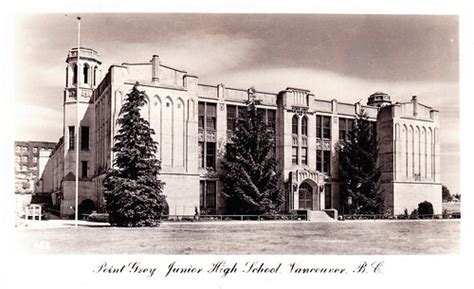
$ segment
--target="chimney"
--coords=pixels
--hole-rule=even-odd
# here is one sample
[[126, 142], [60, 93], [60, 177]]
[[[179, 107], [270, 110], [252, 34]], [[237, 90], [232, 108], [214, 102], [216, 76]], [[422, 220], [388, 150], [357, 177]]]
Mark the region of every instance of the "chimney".
[[418, 104], [417, 97], [415, 94], [413, 97], [412, 95], [413, 111], [413, 116], [416, 117], [417, 117], [418, 113], [417, 112], [417, 108]]
[[152, 64], [152, 84], [157, 84], [159, 81], [159, 71], [160, 63], [159, 56], [157, 55], [153, 55], [151, 62]]

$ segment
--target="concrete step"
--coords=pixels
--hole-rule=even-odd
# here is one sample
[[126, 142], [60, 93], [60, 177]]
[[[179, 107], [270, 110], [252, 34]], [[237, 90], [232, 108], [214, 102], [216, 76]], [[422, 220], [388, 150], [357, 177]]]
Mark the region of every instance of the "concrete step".
[[335, 220], [329, 216], [326, 212], [322, 211], [315, 211], [309, 210], [308, 213], [308, 221], [315, 222], [334, 222]]

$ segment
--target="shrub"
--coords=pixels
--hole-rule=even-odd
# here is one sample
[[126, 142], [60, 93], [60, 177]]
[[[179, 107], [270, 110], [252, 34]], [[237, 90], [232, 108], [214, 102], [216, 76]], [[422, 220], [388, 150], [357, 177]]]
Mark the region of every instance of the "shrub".
[[423, 216], [424, 217], [432, 217], [434, 210], [433, 211], [433, 206], [430, 202], [426, 201], [423, 202], [418, 204], [418, 214]]
[[109, 222], [109, 214], [105, 213], [92, 213], [87, 217], [87, 221], [94, 222]]

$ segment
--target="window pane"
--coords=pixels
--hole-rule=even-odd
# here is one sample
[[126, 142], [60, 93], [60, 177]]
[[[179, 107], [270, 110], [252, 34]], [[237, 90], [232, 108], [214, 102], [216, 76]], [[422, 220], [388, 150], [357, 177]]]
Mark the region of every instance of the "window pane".
[[204, 181], [200, 181], [200, 209], [201, 211], [205, 209], [205, 201], [204, 203], [205, 197], [204, 199], [205, 195], [205, 185], [204, 187], [205, 182]]
[[320, 150], [316, 150], [316, 170], [320, 172], [322, 172], [322, 157], [321, 155], [322, 151]]
[[346, 126], [347, 120], [343, 118], [339, 118], [339, 140], [340, 140], [344, 141], [346, 138]]
[[322, 130], [321, 125], [321, 116], [316, 116], [316, 136], [317, 138], [321, 138], [321, 132], [322, 134], [321, 128]]
[[298, 118], [295, 114], [292, 119], [292, 134], [298, 134]]
[[206, 184], [206, 208], [209, 209], [210, 213], [215, 213], [216, 201], [216, 182], [214, 181], [207, 181]]
[[332, 188], [331, 184], [326, 184], [324, 185], [325, 195], [325, 209], [329, 209], [332, 208]]
[[82, 161], [82, 178], [87, 178], [88, 170], [88, 162], [86, 161]]
[[307, 117], [303, 117], [302, 120], [302, 135], [308, 136], [307, 135]]
[[323, 117], [323, 138], [325, 138], [329, 139], [331, 136], [331, 132], [330, 127], [331, 117]]
[[323, 151], [323, 172], [328, 173], [329, 175], [330, 171], [330, 151]]
[[274, 130], [275, 130], [275, 126], [276, 112], [275, 110], [267, 110], [267, 123], [269, 127], [270, 128]]
[[298, 147], [292, 147], [292, 164], [298, 164]]
[[301, 150], [302, 164], [307, 165], [307, 148], [305, 147], [304, 146]]
[[204, 128], [204, 108], [205, 106], [203, 102], [199, 102], [198, 105], [198, 127], [200, 128]]
[[204, 168], [204, 143], [202, 142], [198, 142], [198, 165], [200, 168]]
[[227, 108], [227, 129], [233, 131], [235, 128], [235, 122], [237, 114], [236, 110], [236, 106], [230, 105], [228, 105]]
[[211, 168], [215, 168], [215, 152], [216, 146], [215, 148], [215, 143], [211, 143], [210, 142], [206, 143], [206, 167]]
[[206, 103], [206, 129], [216, 129], [216, 104]]

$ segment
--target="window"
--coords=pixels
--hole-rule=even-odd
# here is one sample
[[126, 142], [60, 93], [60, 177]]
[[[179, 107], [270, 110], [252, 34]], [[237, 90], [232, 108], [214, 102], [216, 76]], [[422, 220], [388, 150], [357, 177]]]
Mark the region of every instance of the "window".
[[301, 152], [301, 161], [303, 165], [307, 165], [308, 164], [307, 159], [308, 156], [307, 153], [308, 152], [307, 147], [302, 147]]
[[293, 164], [297, 165], [298, 163], [298, 148], [297, 146], [293, 146], [292, 149], [292, 164]]
[[237, 115], [237, 107], [233, 105], [227, 105], [227, 130], [233, 131], [235, 130]]
[[307, 136], [308, 134], [308, 121], [306, 116], [305, 115], [302, 119], [301, 129], [302, 133], [302, 135]]
[[89, 127], [81, 127], [81, 150], [89, 150]]
[[329, 116], [325, 116], [317, 115], [316, 118], [316, 136], [317, 138], [321, 138], [330, 139], [331, 137], [331, 117]]
[[73, 64], [73, 84], [76, 84], [77, 82], [77, 71], [78, 73], [77, 69], [77, 65]]
[[331, 169], [330, 166], [330, 151], [323, 151], [323, 172], [330, 174]]
[[89, 83], [89, 65], [86, 63], [83, 68], [83, 71], [84, 83], [87, 84]]
[[329, 209], [332, 208], [332, 188], [331, 184], [326, 184], [324, 185], [325, 195], [325, 209]]
[[89, 162], [85, 161], [80, 162], [82, 163], [81, 170], [81, 177], [83, 178], [87, 178], [88, 172], [88, 163]]
[[207, 142], [206, 144], [205, 142], [206, 148], [206, 167], [209, 168], [215, 168], [216, 166], [216, 153], [215, 155], [216, 148], [215, 143]]
[[215, 130], [216, 128], [216, 104], [206, 103], [206, 129], [211, 129]]
[[346, 141], [347, 133], [346, 135], [347, 129], [346, 127], [347, 123], [347, 119], [341, 118], [339, 120], [339, 140], [342, 141]]
[[323, 172], [327, 174], [330, 174], [330, 160], [331, 152], [329, 151], [316, 150], [316, 170], [320, 172]]
[[198, 126], [200, 129], [204, 129], [204, 125], [205, 111], [205, 104], [203, 102], [199, 102], [198, 105]]
[[72, 126], [67, 127], [69, 128], [69, 148], [70, 150], [74, 150], [75, 138], [74, 139], [75, 132], [75, 128], [76, 127]]
[[298, 134], [298, 116], [294, 115], [292, 119], [292, 134]]
[[202, 211], [206, 210], [208, 212], [206, 213], [215, 214], [216, 212], [216, 181], [200, 181], [200, 210]]
[[318, 115], [316, 117], [316, 136], [317, 138], [321, 138], [322, 132], [321, 127], [322, 129], [322, 116]]
[[216, 164], [216, 144], [212, 142], [198, 142], [198, 157], [199, 167], [205, 169], [210, 168], [214, 168], [215, 170]]
[[322, 116], [323, 126], [323, 138], [328, 139], [332, 138], [331, 137], [331, 117]]
[[321, 150], [317, 150], [316, 153], [316, 169], [317, 171], [322, 172], [322, 152]]
[[93, 72], [93, 85], [96, 86], [97, 84], [97, 66], [95, 66]]
[[276, 112], [275, 110], [267, 110], [267, 124], [269, 128], [270, 129], [274, 131], [275, 130]]

